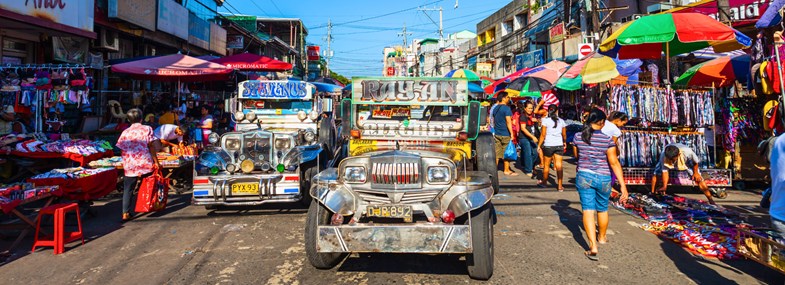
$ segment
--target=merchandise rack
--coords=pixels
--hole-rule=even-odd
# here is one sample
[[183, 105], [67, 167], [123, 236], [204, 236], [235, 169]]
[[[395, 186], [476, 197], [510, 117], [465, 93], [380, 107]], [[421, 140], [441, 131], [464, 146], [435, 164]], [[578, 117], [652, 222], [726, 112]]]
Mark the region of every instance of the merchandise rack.
[[772, 240], [757, 234], [747, 229], [739, 229], [736, 237], [737, 243], [737, 249], [739, 253], [748, 259], [750, 259], [773, 269], [785, 275], [785, 245]]

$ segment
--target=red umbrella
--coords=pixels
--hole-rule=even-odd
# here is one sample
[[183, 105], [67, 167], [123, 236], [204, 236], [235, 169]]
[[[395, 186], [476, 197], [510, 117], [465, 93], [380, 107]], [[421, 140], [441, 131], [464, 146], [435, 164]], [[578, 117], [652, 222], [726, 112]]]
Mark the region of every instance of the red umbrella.
[[531, 69], [532, 68], [524, 68], [514, 73], [495, 81], [489, 85], [488, 85], [484, 87], [485, 93], [490, 94], [494, 94], [495, 90], [495, 89], [499, 84], [511, 81], [511, 80], [521, 76], [522, 74]]
[[182, 81], [186, 82], [227, 80], [230, 74], [233, 70], [223, 65], [180, 54], [169, 55], [145, 59], [113, 65], [110, 69], [114, 72], [130, 74], [133, 77], [139, 79], [161, 81]]
[[270, 58], [265, 56], [248, 53], [243, 53], [234, 55], [211, 60], [213, 62], [225, 65], [230, 68], [246, 71], [286, 71], [292, 69], [292, 64]]

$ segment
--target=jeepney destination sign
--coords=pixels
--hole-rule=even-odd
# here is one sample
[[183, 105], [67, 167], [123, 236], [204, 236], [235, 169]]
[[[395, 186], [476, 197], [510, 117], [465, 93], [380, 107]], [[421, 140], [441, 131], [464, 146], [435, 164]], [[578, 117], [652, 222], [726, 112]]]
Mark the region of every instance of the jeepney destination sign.
[[352, 99], [355, 104], [411, 105], [430, 105], [453, 106], [464, 106], [468, 104], [468, 83], [465, 79], [449, 78], [355, 78], [352, 83]]
[[238, 83], [238, 94], [240, 99], [286, 99], [309, 100], [312, 96], [312, 88], [310, 84], [300, 81], [288, 81], [284, 80], [280, 81], [269, 81], [249, 80]]

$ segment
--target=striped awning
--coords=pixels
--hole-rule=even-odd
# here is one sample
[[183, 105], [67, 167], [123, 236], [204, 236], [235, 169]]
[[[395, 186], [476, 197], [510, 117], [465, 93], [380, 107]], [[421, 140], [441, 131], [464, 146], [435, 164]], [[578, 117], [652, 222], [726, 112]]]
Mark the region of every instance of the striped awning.
[[[693, 55], [697, 58], [708, 59], [712, 59], [722, 57], [724, 56], [735, 57], [747, 54], [742, 50], [737, 50], [729, 52], [717, 53], [714, 52], [711, 47], [706, 48], [692, 52]], [[679, 56], [685, 56], [689, 54], [683, 54]]]

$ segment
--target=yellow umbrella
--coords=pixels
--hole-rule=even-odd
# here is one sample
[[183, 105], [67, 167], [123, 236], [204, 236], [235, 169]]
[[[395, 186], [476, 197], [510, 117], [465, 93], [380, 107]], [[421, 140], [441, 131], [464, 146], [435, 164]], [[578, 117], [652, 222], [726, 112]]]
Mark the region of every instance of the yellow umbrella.
[[594, 55], [583, 60], [586, 62], [580, 72], [584, 84], [591, 84], [605, 82], [609, 81], [614, 78], [618, 77], [620, 74], [617, 69], [616, 64], [612, 58], [598, 54], [594, 54]]

